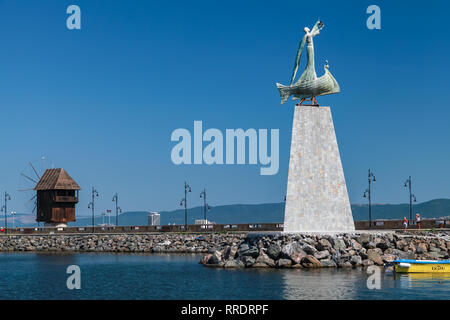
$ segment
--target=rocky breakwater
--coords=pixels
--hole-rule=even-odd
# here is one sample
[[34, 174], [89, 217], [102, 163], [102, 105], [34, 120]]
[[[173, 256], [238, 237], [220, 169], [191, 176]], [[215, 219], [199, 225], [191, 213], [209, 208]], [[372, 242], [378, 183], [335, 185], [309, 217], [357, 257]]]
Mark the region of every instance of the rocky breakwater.
[[236, 244], [240, 242], [245, 238], [245, 234], [209, 234], [201, 235], [168, 233], [166, 234], [116, 234], [62, 235], [47, 235], [43, 236], [33, 235], [22, 235], [0, 236], [0, 252], [26, 251], [49, 252], [59, 252], [63, 251], [74, 252], [123, 252], [146, 253], [201, 253], [214, 252], [223, 248], [224, 244]]
[[288, 235], [290, 234], [248, 236], [237, 244], [233, 243], [228, 244], [220, 250], [211, 251], [199, 261], [206, 266], [230, 268], [315, 268], [332, 267], [345, 268], [364, 267], [374, 265], [380, 265], [398, 259], [448, 259], [450, 250], [450, 239], [449, 234], [441, 233], [404, 234], [388, 233], [379, 234], [369, 233], [361, 234], [321, 235]]

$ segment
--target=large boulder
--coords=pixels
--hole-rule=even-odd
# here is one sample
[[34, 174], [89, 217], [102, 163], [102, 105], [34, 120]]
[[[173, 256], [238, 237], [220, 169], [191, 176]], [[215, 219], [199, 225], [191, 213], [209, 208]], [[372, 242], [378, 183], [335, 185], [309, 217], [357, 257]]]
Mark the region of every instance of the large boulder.
[[251, 257], [253, 256], [248, 255], [240, 257], [240, 260], [244, 263], [245, 267], [251, 267], [255, 262], [255, 258]]
[[327, 239], [323, 238], [318, 241], [317, 249], [321, 251], [326, 250], [328, 250], [332, 248], [332, 245]]
[[346, 249], [346, 245], [343, 239], [339, 237], [335, 236], [330, 239], [332, 242], [333, 243], [333, 247], [337, 250], [344, 250]]
[[393, 262], [395, 260], [395, 256], [391, 254], [383, 254], [381, 257], [384, 262], [386, 263]]
[[282, 257], [285, 259], [289, 259], [293, 261], [293, 262], [297, 264], [301, 262], [301, 261], [307, 254], [303, 249], [304, 246], [302, 246], [297, 242], [291, 242], [282, 247]]
[[214, 253], [210, 255], [209, 259], [207, 260], [206, 265], [218, 265], [221, 261], [221, 252], [219, 251], [215, 251]]
[[286, 259], [283, 258], [279, 259], [276, 263], [276, 267], [281, 268], [290, 268], [292, 264], [292, 261], [290, 259]]
[[313, 246], [309, 244], [305, 243], [301, 247], [303, 251], [309, 255], [313, 255], [318, 250]]
[[275, 267], [275, 261], [272, 259], [265, 253], [261, 250], [260, 253], [252, 267]]
[[321, 250], [323, 251], [318, 251], [314, 253], [314, 257], [320, 260], [329, 258], [330, 257], [330, 253], [326, 250]]
[[279, 245], [275, 243], [271, 243], [267, 249], [267, 254], [270, 258], [275, 260], [279, 258], [281, 254], [281, 249]]
[[252, 256], [250, 257], [256, 258], [257, 257], [259, 253], [259, 249], [255, 246], [250, 246], [246, 243], [242, 243], [237, 252], [237, 254], [239, 257], [246, 256]]
[[236, 246], [227, 246], [227, 247], [224, 252], [224, 256], [223, 259], [225, 260], [234, 259], [236, 256], [237, 250], [238, 252], [238, 247]]
[[204, 256], [203, 256], [199, 262], [201, 264], [205, 265], [208, 261], [211, 258], [212, 254], [208, 254]]
[[301, 262], [302, 266], [306, 267], [307, 268], [318, 268], [322, 267], [322, 265], [318, 259], [311, 255], [307, 255], [307, 256], [303, 258]]
[[362, 245], [357, 241], [354, 239], [352, 239], [351, 242], [351, 246], [354, 250], [359, 251], [362, 249]]
[[366, 246], [370, 241], [370, 235], [366, 233], [364, 234], [359, 235], [357, 242], [358, 241], [363, 247], [367, 247]]
[[376, 247], [379, 248], [384, 251], [385, 250], [390, 247], [389, 246], [389, 245], [386, 240], [379, 238], [377, 238], [375, 239]]
[[355, 255], [351, 257], [350, 262], [352, 265], [356, 267], [361, 265], [362, 263], [362, 259], [359, 255]]
[[239, 254], [237, 255], [242, 255], [242, 253], [247, 251], [247, 249], [248, 251], [250, 247], [249, 246], [247, 243], [242, 243], [239, 247], [237, 253]]
[[320, 260], [320, 262], [323, 268], [324, 267], [337, 267], [337, 264], [331, 259], [322, 259], [324, 260]]
[[415, 259], [416, 257], [416, 255], [411, 251], [406, 252], [396, 249], [394, 254], [399, 258], [397, 259]]
[[423, 254], [428, 252], [428, 249], [426, 244], [424, 243], [419, 243], [416, 247], [416, 253], [419, 254]]
[[[408, 243], [404, 240], [399, 240], [401, 241], [397, 241], [396, 244], [396, 248], [400, 250], [402, 250], [406, 247], [408, 247]], [[406, 251], [408, 251], [407, 248]]]
[[366, 259], [362, 261], [362, 266], [366, 266], [365, 267], [374, 265], [374, 262], [373, 261], [369, 259]]
[[237, 259], [229, 259], [231, 260], [227, 260], [224, 265], [224, 268], [241, 268], [245, 267], [245, 265], [241, 260]]
[[366, 249], [372, 249], [376, 248], [376, 246], [375, 242], [371, 241], [364, 246]]
[[375, 263], [377, 265], [383, 265], [383, 261], [380, 254], [373, 249], [368, 249], [367, 252], [368, 259], [369, 259]]

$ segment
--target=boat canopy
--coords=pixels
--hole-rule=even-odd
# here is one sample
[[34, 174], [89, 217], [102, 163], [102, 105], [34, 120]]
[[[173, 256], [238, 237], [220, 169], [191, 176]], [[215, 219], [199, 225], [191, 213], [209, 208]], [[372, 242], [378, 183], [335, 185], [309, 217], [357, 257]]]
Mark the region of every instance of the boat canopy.
[[395, 260], [392, 262], [397, 263], [406, 263], [423, 264], [450, 264], [450, 260], [424, 260], [406, 259], [398, 259], [400, 260]]

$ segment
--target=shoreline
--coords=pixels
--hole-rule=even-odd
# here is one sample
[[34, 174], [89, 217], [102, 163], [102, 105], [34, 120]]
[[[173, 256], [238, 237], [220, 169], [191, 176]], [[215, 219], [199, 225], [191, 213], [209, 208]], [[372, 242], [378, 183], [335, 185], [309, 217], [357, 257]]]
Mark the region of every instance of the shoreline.
[[449, 259], [450, 247], [450, 232], [446, 231], [435, 232], [427, 231], [421, 231], [416, 234], [391, 232], [378, 233], [324, 234], [265, 234], [248, 236], [238, 245], [226, 244], [224, 248], [203, 256], [200, 263], [208, 267], [231, 268], [296, 268], [300, 269], [309, 268], [347, 268], [366, 267], [374, 265], [380, 266], [398, 259], [439, 260]]
[[437, 231], [405, 232], [394, 232], [379, 231], [332, 234], [248, 233], [163, 233], [91, 234], [79, 235], [75, 234], [33, 235], [5, 235], [0, 238], [0, 253], [24, 252], [47, 253], [156, 253], [197, 254], [201, 256], [200, 263], [207, 267], [224, 268], [291, 268], [295, 269], [314, 268], [346, 268], [367, 267], [373, 265], [381, 266], [396, 259], [442, 260], [449, 259], [450, 249], [450, 231]]

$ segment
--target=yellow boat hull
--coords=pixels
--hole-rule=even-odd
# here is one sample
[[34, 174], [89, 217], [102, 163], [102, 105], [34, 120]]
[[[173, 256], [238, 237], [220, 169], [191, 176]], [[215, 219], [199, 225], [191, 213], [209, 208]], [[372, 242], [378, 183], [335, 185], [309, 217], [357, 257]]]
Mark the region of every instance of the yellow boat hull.
[[418, 264], [410, 263], [410, 267], [404, 267], [399, 264], [395, 264], [395, 272], [400, 273], [450, 273], [450, 264]]

